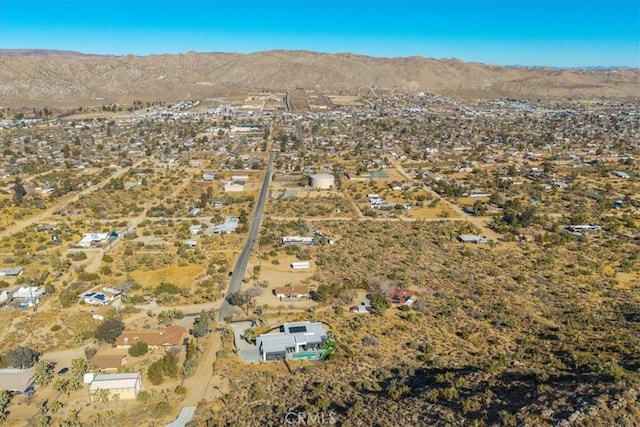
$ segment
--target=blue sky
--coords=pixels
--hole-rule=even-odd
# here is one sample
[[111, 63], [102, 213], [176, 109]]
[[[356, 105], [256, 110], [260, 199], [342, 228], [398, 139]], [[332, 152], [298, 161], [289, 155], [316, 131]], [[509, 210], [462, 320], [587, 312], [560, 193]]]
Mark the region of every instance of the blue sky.
[[499, 65], [598, 66], [640, 66], [640, 0], [383, 0], [375, 1], [353, 0], [305, 0], [251, 1], [229, 0], [0, 0], [0, 48], [40, 48], [70, 50], [99, 54], [148, 54], [197, 52], [251, 52], [275, 49], [302, 49], [333, 53], [342, 52], [391, 57], [420, 55], [435, 58], [456, 58]]

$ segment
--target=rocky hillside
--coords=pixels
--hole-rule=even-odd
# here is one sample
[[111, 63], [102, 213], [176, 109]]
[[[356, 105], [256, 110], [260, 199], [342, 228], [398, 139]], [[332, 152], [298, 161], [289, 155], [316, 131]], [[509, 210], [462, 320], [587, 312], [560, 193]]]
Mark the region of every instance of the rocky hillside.
[[398, 58], [379, 58], [350, 54], [326, 54], [304, 51], [272, 51], [247, 54], [213, 53], [191, 53], [174, 55], [130, 56], [108, 56], [86, 55], [73, 52], [37, 50], [0, 50], [0, 106], [50, 106], [102, 104], [116, 102], [129, 102], [134, 99], [172, 101], [188, 99], [201, 99], [249, 90], [285, 90], [294, 88], [313, 89], [329, 92], [353, 92], [360, 86], [391, 89], [407, 92], [423, 91], [452, 96], [489, 98], [504, 97], [558, 98], [581, 97], [640, 98], [640, 69], [564, 70], [538, 68], [500, 67], [452, 60], [437, 60], [420, 57]]

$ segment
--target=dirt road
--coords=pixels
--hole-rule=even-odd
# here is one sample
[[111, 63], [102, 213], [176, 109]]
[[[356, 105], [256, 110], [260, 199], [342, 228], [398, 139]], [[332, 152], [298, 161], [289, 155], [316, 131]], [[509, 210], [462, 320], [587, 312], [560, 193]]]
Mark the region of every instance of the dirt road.
[[[451, 202], [444, 198], [430, 187], [426, 186], [425, 188], [430, 192], [432, 196], [441, 201], [441, 203], [445, 204], [462, 217], [457, 220], [466, 220], [480, 229], [482, 235], [492, 240], [496, 240], [501, 236], [489, 228], [486, 224], [491, 218], [477, 217], [470, 215], [459, 206]], [[397, 159], [391, 158], [389, 161], [400, 174], [409, 182], [413, 182], [413, 177], [408, 173], [404, 169]], [[443, 218], [443, 220], [456, 220], [453, 218]]]
[[32, 217], [22, 220], [0, 232], [0, 238], [6, 237], [21, 231], [26, 228], [38, 222], [42, 221], [46, 218], [54, 214], [58, 210], [63, 208], [71, 203], [76, 202], [82, 196], [102, 188], [109, 180], [117, 178], [121, 176], [130, 170], [139, 166], [144, 161], [140, 161], [133, 165], [119, 170], [98, 183], [91, 186], [77, 193], [68, 199], [51, 207]]
[[221, 347], [221, 341], [220, 332], [215, 331], [206, 340], [204, 353], [200, 356], [198, 366], [195, 373], [192, 376], [185, 380], [184, 385], [187, 389], [187, 398], [182, 402], [182, 406], [197, 406], [201, 400], [206, 400], [212, 391], [210, 387], [214, 374], [214, 364], [217, 358], [217, 352]]

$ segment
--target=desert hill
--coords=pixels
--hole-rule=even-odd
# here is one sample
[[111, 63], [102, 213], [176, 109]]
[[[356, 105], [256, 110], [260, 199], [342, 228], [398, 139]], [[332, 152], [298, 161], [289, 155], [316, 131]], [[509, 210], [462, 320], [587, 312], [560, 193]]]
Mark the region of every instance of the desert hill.
[[170, 101], [200, 99], [253, 90], [285, 90], [297, 88], [353, 93], [361, 86], [390, 89], [405, 92], [428, 92], [460, 97], [496, 98], [501, 97], [558, 98], [576, 97], [640, 98], [640, 69], [565, 69], [501, 67], [450, 59], [438, 60], [421, 57], [379, 58], [350, 54], [327, 54], [305, 51], [270, 51], [247, 54], [190, 52], [186, 54], [139, 56], [108, 56], [86, 55], [75, 52], [25, 49], [21, 50], [0, 50], [0, 106], [69, 106], [126, 102], [136, 99]]

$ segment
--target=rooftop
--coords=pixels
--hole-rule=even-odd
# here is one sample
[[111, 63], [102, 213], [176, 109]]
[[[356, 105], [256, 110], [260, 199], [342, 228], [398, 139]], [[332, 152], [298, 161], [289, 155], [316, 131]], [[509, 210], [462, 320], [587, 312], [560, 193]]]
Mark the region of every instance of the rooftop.
[[100, 374], [95, 376], [90, 386], [90, 391], [93, 392], [99, 389], [107, 389], [105, 390], [113, 389], [134, 388], [137, 382], [141, 380], [141, 372], [136, 372], [134, 373], [106, 374]]

